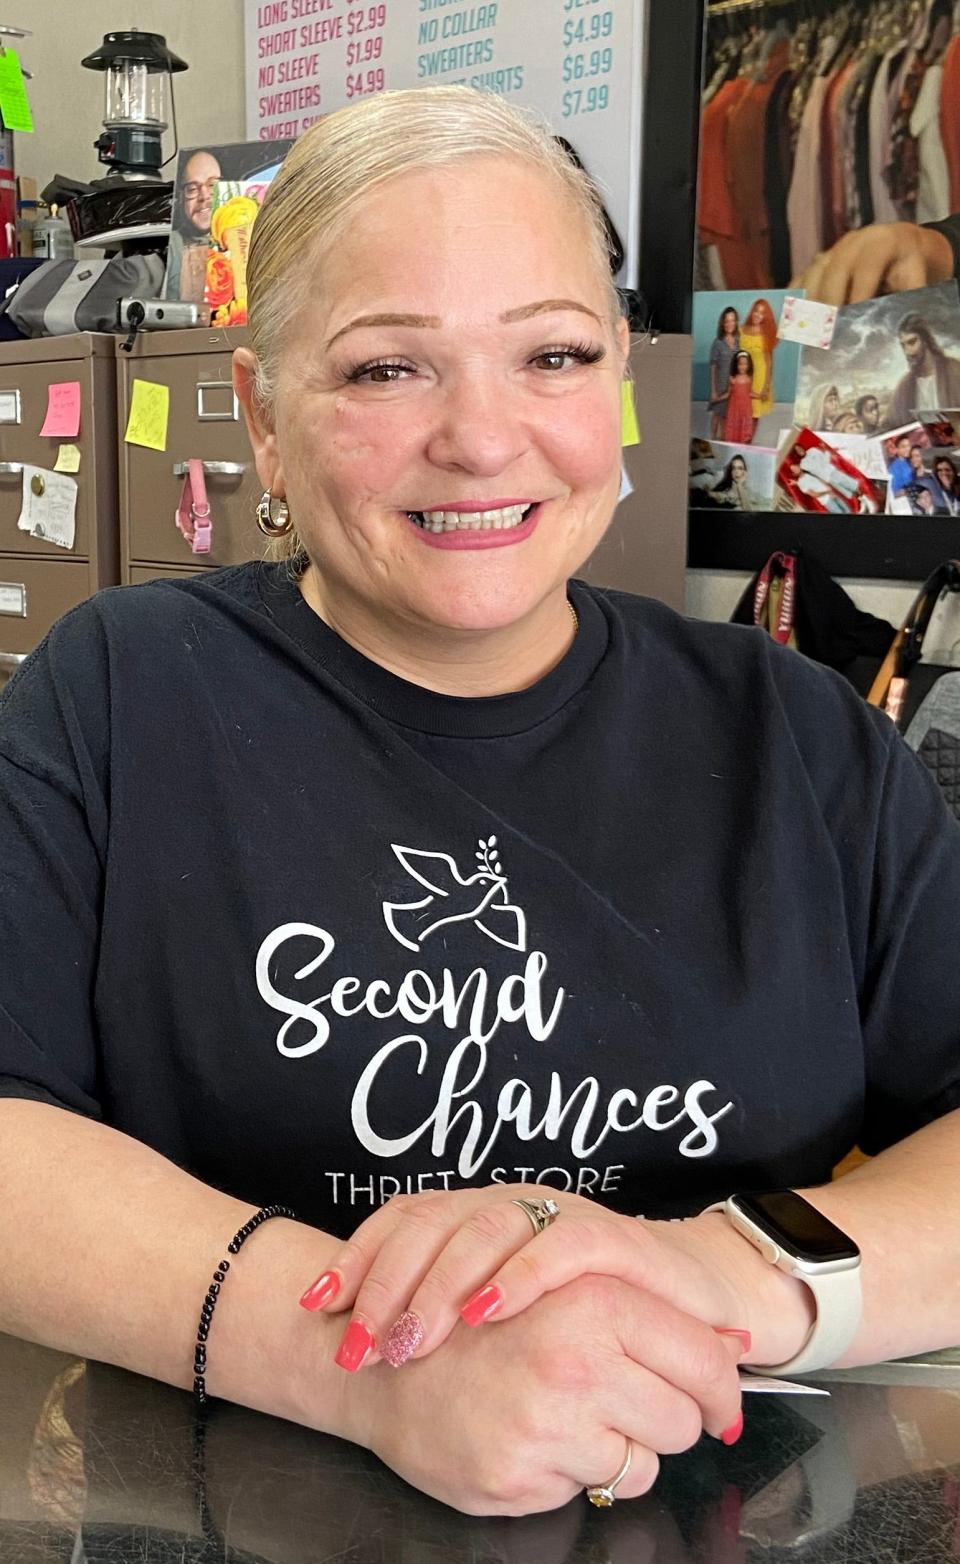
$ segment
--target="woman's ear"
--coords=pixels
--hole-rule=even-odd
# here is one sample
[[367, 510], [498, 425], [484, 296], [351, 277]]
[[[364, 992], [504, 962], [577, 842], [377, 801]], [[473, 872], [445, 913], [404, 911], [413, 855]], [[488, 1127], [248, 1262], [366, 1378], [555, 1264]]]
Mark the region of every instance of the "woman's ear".
[[284, 491], [281, 465], [274, 428], [256, 392], [257, 359], [252, 349], [243, 347], [235, 350], [232, 362], [232, 374], [234, 390], [241, 405], [255, 460], [256, 471], [265, 491], [281, 497]]

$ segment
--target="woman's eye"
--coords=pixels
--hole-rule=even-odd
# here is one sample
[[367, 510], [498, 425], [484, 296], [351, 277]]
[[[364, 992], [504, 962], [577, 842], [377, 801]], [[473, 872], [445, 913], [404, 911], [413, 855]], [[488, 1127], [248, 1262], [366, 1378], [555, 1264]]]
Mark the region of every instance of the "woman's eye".
[[560, 372], [580, 365], [596, 363], [603, 355], [603, 349], [584, 346], [569, 346], [545, 350], [534, 357], [531, 363], [550, 372]]
[[391, 362], [363, 365], [352, 371], [347, 377], [351, 382], [376, 384], [380, 385], [397, 383], [403, 376], [412, 372], [407, 365]]

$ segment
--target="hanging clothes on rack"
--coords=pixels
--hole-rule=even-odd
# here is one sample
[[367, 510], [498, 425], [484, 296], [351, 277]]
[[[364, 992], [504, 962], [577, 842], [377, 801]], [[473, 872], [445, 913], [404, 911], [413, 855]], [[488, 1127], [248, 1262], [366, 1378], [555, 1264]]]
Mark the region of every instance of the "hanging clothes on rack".
[[789, 42], [784, 37], [774, 42], [766, 63], [757, 78], [751, 81], [730, 113], [727, 138], [727, 154], [729, 161], [729, 186], [732, 203], [739, 220], [739, 234], [750, 255], [749, 276], [741, 286], [758, 287], [769, 286], [771, 270], [769, 217], [766, 199], [766, 139], [767, 119], [771, 100], [781, 79], [789, 72]]
[[873, 222], [932, 221], [960, 209], [960, 8], [951, 0], [738, 0], [708, 9], [708, 46], [698, 223], [701, 260], [708, 249], [717, 286], [748, 289], [785, 287], [847, 232]]
[[730, 181], [731, 161], [728, 150], [729, 123], [732, 112], [750, 86], [747, 80], [739, 78], [724, 82], [702, 114], [698, 217], [701, 245], [716, 250], [724, 280], [750, 272], [753, 263], [748, 244], [740, 235], [738, 218], [734, 205]]
[[919, 158], [919, 175], [916, 220], [921, 223], [939, 221], [948, 216], [952, 209], [950, 203], [950, 174], [940, 126], [944, 66], [936, 63], [928, 67], [910, 122], [910, 132], [917, 142]]
[[953, 36], [944, 59], [940, 111], [940, 131], [949, 174], [950, 190], [950, 212], [960, 211], [960, 34]]

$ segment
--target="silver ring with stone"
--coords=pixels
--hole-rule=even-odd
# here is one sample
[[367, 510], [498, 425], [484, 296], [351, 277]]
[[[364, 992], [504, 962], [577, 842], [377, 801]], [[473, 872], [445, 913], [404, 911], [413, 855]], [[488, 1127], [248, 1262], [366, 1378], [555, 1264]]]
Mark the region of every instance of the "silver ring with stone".
[[532, 1224], [534, 1235], [538, 1235], [556, 1220], [560, 1213], [559, 1205], [552, 1198], [536, 1201], [530, 1201], [523, 1198], [516, 1198], [511, 1201], [523, 1210]]
[[615, 1477], [607, 1484], [586, 1487], [584, 1491], [588, 1499], [592, 1505], [603, 1508], [612, 1506], [616, 1501], [615, 1490], [629, 1472], [632, 1460], [632, 1443], [628, 1440], [624, 1462]]

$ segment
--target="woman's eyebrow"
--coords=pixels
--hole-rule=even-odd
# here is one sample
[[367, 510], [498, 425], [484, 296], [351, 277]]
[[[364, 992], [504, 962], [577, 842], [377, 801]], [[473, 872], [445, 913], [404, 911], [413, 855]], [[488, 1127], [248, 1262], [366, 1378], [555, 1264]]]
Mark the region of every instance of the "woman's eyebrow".
[[[385, 312], [361, 316], [348, 323], [330, 338], [326, 344], [327, 351], [341, 337], [350, 331], [366, 327], [389, 326], [405, 326], [423, 328], [438, 328], [443, 325], [440, 317], [409, 313]], [[540, 313], [574, 310], [590, 315], [597, 323], [603, 325], [600, 317], [586, 305], [575, 300], [565, 299], [548, 299], [515, 308], [504, 313], [499, 318], [502, 323], [514, 323], [528, 319]]]

